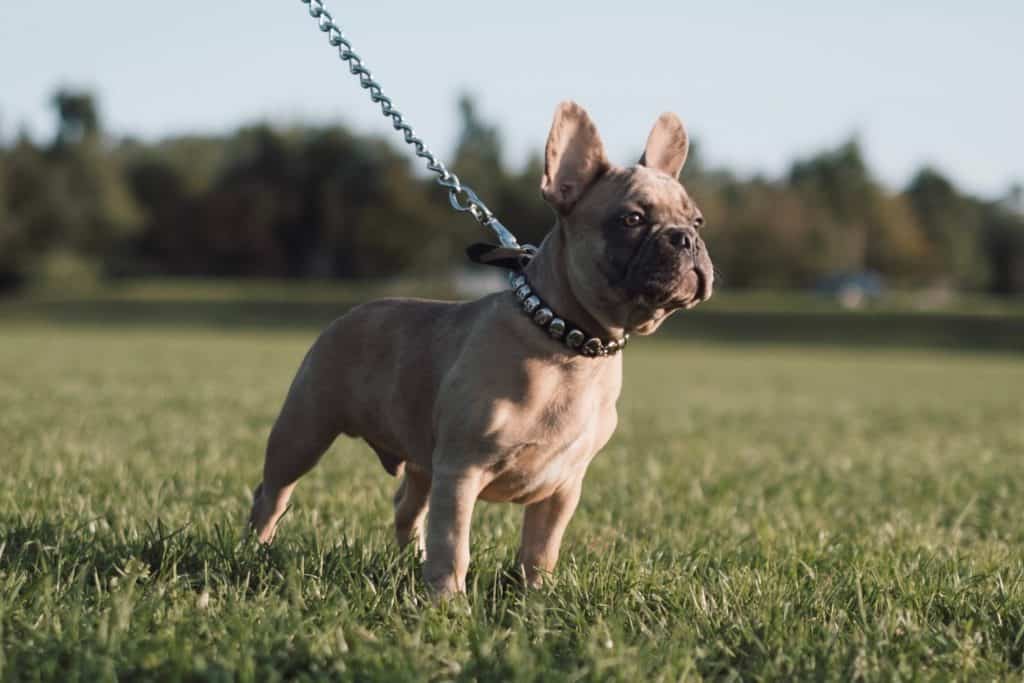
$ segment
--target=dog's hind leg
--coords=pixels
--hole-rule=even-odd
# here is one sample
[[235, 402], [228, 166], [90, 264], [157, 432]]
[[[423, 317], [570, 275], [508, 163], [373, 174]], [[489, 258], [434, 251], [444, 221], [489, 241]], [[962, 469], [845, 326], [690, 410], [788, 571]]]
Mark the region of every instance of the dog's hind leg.
[[428, 501], [431, 483], [429, 476], [408, 467], [394, 498], [396, 540], [401, 548], [414, 541], [421, 559], [425, 554], [425, 543], [423, 529], [428, 506]]
[[321, 405], [311, 387], [305, 386], [303, 370], [301, 368], [268, 439], [261, 485], [256, 487], [249, 524], [263, 543], [271, 542], [278, 521], [287, 508], [287, 504], [298, 479], [316, 465], [320, 458], [340, 432], [329, 417], [322, 414], [319, 409]]
[[276, 425], [268, 443], [263, 480], [255, 489], [250, 521], [250, 525], [262, 543], [266, 543], [272, 540], [278, 521], [287, 509], [289, 499], [299, 478], [313, 467], [335, 437], [310, 440], [298, 434], [286, 443]]

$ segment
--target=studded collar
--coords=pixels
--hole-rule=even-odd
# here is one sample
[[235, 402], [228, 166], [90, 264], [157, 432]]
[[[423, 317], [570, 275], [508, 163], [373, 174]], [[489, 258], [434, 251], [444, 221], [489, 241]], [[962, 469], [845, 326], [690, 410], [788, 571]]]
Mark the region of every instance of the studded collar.
[[522, 270], [509, 271], [509, 282], [515, 296], [520, 303], [521, 309], [535, 324], [546, 331], [551, 338], [561, 342], [571, 350], [588, 357], [599, 357], [613, 355], [621, 351], [630, 339], [628, 333], [619, 339], [604, 340], [590, 335], [571, 322], [560, 317], [534, 292]]

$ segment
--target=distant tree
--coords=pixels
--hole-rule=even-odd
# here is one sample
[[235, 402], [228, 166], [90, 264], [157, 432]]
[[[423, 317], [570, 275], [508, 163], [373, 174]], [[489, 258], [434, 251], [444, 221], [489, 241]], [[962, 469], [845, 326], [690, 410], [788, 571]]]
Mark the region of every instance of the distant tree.
[[792, 165], [789, 176], [789, 185], [822, 214], [829, 217], [830, 232], [834, 232], [835, 248], [831, 244], [826, 247], [834, 253], [844, 254], [843, 262], [835, 264], [840, 270], [861, 270], [869, 266], [867, 253], [869, 228], [867, 213], [876, 202], [876, 188], [870, 177], [857, 140], [851, 139], [834, 150], [826, 151], [806, 160], [797, 161]]
[[194, 244], [200, 239], [193, 223], [193, 198], [188, 194], [186, 176], [162, 154], [133, 152], [131, 160], [126, 164], [125, 177], [143, 216], [143, 231], [135, 243], [136, 263], [122, 263], [119, 272], [128, 274], [139, 270], [152, 273], [184, 272], [188, 270], [180, 265], [196, 258]]
[[8, 287], [21, 283], [32, 271], [42, 254], [57, 241], [60, 221], [60, 206], [51, 201], [53, 186], [53, 171], [44, 153], [23, 134], [11, 149], [4, 150], [0, 170], [0, 287]]
[[[508, 173], [495, 197], [494, 209], [502, 222], [517, 235], [521, 242], [538, 245], [554, 224], [555, 218], [554, 212], [543, 200], [539, 189], [543, 171], [543, 160], [538, 154], [530, 157], [521, 171]], [[492, 239], [489, 235], [479, 234], [475, 240]]]
[[[434, 179], [415, 172], [411, 155], [392, 140], [358, 135], [338, 126], [281, 128], [263, 124], [248, 126], [227, 135], [174, 137], [157, 143], [106, 137], [94, 98], [87, 92], [66, 88], [52, 96], [57, 125], [53, 140], [38, 146], [26, 135], [0, 146], [0, 286], [37, 276], [52, 258], [67, 264], [69, 257], [110, 275], [140, 274], [358, 278], [447, 269], [463, 262], [466, 243], [494, 239], [466, 215], [455, 215]], [[1024, 191], [1018, 189], [1001, 202], [984, 202], [966, 195], [935, 170], [922, 169], [902, 193], [891, 192], [873, 177], [856, 138], [793, 164], [785, 178], [741, 177], [707, 166], [695, 141], [682, 178], [708, 219], [705, 234], [722, 280], [730, 287], [804, 287], [833, 272], [875, 269], [897, 282], [922, 283], [938, 279], [961, 288], [988, 288], [1007, 293], [1024, 291]], [[555, 221], [538, 193], [543, 157], [534, 153], [521, 170], [507, 167], [498, 126], [486, 120], [472, 96], [457, 101], [461, 125], [451, 166], [523, 241], [538, 244]]]
[[473, 97], [468, 94], [462, 94], [457, 101], [461, 124], [461, 128], [452, 164], [457, 173], [468, 181], [472, 178], [472, 184], [478, 193], [482, 192], [491, 197], [504, 180], [505, 168], [500, 137], [497, 126], [484, 121], [479, 114], [478, 105]]
[[1010, 192], [1004, 200], [985, 205], [982, 218], [982, 230], [984, 237], [984, 245], [989, 261], [991, 272], [990, 288], [994, 293], [1006, 295], [1024, 295], [1024, 214], [1017, 211], [1015, 206], [1017, 198], [1012, 187]]
[[79, 262], [83, 272], [101, 270], [140, 224], [136, 204], [124, 182], [120, 156], [102, 138], [100, 124], [92, 98], [88, 93], [62, 90], [53, 97], [57, 121], [57, 131], [48, 151], [41, 151], [26, 135], [6, 154], [5, 173], [4, 259], [8, 271], [15, 270], [23, 277], [46, 277], [47, 263], [53, 255], [59, 255], [64, 263]]
[[88, 139], [100, 135], [100, 122], [93, 96], [88, 92], [69, 89], [59, 89], [53, 97], [52, 101], [58, 115], [58, 125], [54, 145], [58, 150], [70, 145], [77, 145]]
[[[497, 127], [482, 118], [476, 99], [469, 94], [462, 94], [457, 101], [460, 129], [454, 153], [451, 158], [450, 168], [467, 184], [471, 186], [478, 195], [503, 222], [523, 223], [523, 219], [509, 215], [502, 203], [503, 199], [514, 205], [520, 204], [524, 199], [522, 192], [524, 188], [507, 175], [500, 135]], [[490, 238], [479, 230], [472, 220], [455, 218], [452, 227], [455, 232], [452, 237], [463, 244]], [[447, 199], [441, 194], [436, 194], [434, 201], [447, 206]]]
[[889, 195], [870, 174], [856, 139], [851, 139], [837, 148], [796, 163], [792, 166], [789, 176], [789, 186], [828, 219], [830, 238], [828, 248], [834, 254], [846, 254], [837, 270], [876, 270], [892, 277], [904, 279], [919, 279], [935, 272], [935, 267], [930, 245], [915, 216], [900, 198]]
[[10, 207], [8, 169], [6, 149], [0, 143], [0, 292], [14, 286], [18, 280], [19, 263], [21, 259], [19, 242], [23, 237], [23, 231], [17, 223], [17, 218], [13, 213]]
[[1024, 184], [1018, 182], [1011, 184], [1003, 203], [1007, 209], [1019, 215], [1024, 215]]
[[[458, 101], [461, 126], [452, 166], [464, 181], [472, 187], [504, 224], [512, 230], [523, 243], [539, 244], [554, 223], [554, 214], [542, 200], [539, 189], [543, 170], [543, 158], [537, 154], [531, 155], [520, 171], [509, 170], [505, 162], [498, 126], [482, 119], [476, 100], [464, 93]], [[493, 240], [493, 236], [483, 232], [470, 221], [461, 220], [459, 232], [461, 244], [484, 240]], [[462, 246], [456, 249], [461, 254]]]
[[987, 265], [984, 257], [981, 220], [982, 213], [980, 204], [961, 195], [950, 181], [933, 168], [923, 168], [912, 179], [905, 192], [908, 201], [929, 241], [933, 245], [937, 260], [937, 270], [948, 275], [952, 283], [962, 288], [979, 288], [988, 280]]
[[909, 203], [903, 195], [881, 192], [877, 195], [868, 217], [868, 239], [866, 251], [866, 263], [868, 268], [885, 274], [894, 279], [914, 284], [930, 281], [939, 271], [933, 247], [920, 225]]
[[317, 160], [305, 185], [317, 194], [312, 200], [324, 229], [324, 243], [333, 274], [342, 277], [366, 277], [399, 273], [422, 268], [425, 263], [446, 260], [448, 251], [447, 228], [439, 222], [439, 215], [447, 219], [446, 209], [432, 202], [427, 193], [438, 193], [436, 186], [429, 188], [412, 175], [410, 158], [381, 139], [346, 136], [333, 138], [332, 146], [322, 146], [315, 138], [310, 140], [306, 156]]
[[837, 247], [838, 232], [829, 213], [807, 202], [781, 184], [759, 179], [725, 182], [712, 192], [703, 194], [691, 187], [708, 221], [704, 234], [724, 285], [733, 288], [759, 287], [780, 288], [811, 285], [821, 275], [844, 268], [847, 264], [845, 251]]

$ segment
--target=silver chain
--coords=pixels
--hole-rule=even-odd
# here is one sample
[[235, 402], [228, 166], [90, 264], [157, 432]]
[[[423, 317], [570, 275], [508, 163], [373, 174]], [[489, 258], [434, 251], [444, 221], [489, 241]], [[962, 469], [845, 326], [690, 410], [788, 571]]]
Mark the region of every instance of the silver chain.
[[519, 246], [515, 237], [496, 217], [470, 187], [461, 183], [457, 175], [450, 171], [415, 133], [413, 129], [405, 120], [401, 112], [394, 108], [391, 99], [383, 95], [382, 88], [363, 64], [361, 57], [353, 51], [351, 43], [344, 35], [321, 0], [300, 0], [308, 6], [309, 15], [317, 20], [320, 31], [327, 34], [330, 44], [338, 49], [340, 59], [348, 64], [350, 73], [358, 76], [361, 87], [369, 91], [371, 100], [380, 104], [382, 114], [391, 119], [394, 129], [402, 132], [405, 142], [415, 148], [415, 154], [426, 160], [426, 167], [438, 176], [437, 183], [448, 190], [450, 205], [457, 211], [470, 213], [478, 222], [494, 231], [503, 246]]

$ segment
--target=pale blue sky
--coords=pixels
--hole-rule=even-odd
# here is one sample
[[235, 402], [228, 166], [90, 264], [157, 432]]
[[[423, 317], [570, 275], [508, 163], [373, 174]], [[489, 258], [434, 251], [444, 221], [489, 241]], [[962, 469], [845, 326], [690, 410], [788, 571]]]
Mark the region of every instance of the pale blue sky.
[[[327, 3], [385, 89], [435, 150], [448, 157], [458, 128], [453, 99], [462, 88], [478, 93], [484, 114], [500, 124], [513, 163], [542, 146], [555, 104], [564, 97], [578, 99], [595, 117], [613, 159], [632, 163], [657, 113], [676, 110], [701, 142], [708, 161], [744, 172], [779, 173], [791, 161], [858, 132], [875, 169], [888, 184], [901, 186], [920, 163], [933, 163], [968, 189], [991, 197], [1002, 193], [1012, 181], [1024, 181], [1024, 1], [782, 2], [698, 2], [639, 0], [618, 3], [525, 0], [497, 3], [452, 0], [441, 3]], [[175, 132], [223, 131], [245, 121], [341, 121], [361, 130], [390, 134], [390, 128], [341, 65], [298, 0], [128, 2], [124, 0], [27, 2], [0, 2], [0, 133], [8, 139], [21, 124], [42, 137], [53, 129], [47, 97], [60, 82], [97, 90], [108, 129], [152, 138]]]

